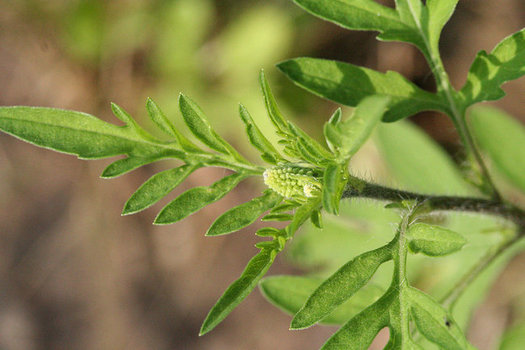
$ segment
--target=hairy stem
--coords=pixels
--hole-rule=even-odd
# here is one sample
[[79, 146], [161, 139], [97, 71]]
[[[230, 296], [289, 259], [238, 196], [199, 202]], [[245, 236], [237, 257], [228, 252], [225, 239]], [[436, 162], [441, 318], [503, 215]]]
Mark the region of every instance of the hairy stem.
[[399, 302], [399, 326], [402, 339], [411, 339], [409, 323], [409, 311], [407, 306], [409, 303], [405, 301], [405, 289], [408, 285], [406, 270], [407, 256], [408, 248], [406, 240], [406, 233], [416, 210], [420, 203], [417, 203], [405, 213], [398, 227], [397, 240], [393, 255], [394, 267], [394, 274], [392, 284], [394, 286], [399, 290], [398, 296]]
[[429, 195], [399, 190], [367, 182], [355, 177], [351, 176], [343, 193], [342, 198], [361, 197], [387, 201], [416, 200], [422, 202], [429, 210], [466, 211], [489, 214], [502, 217], [516, 224], [519, 228], [519, 235], [525, 235], [525, 231], [521, 228], [525, 228], [525, 211], [510, 204], [504, 203], [498, 200], [490, 200], [479, 198], [469, 197], [439, 196]]
[[432, 49], [427, 40], [424, 41], [427, 45], [427, 49], [424, 55], [435, 77], [438, 89], [444, 96], [448, 104], [450, 109], [448, 113], [454, 124], [462, 142], [466, 149], [468, 154], [472, 155], [480, 168], [482, 176], [491, 189], [493, 198], [500, 201], [501, 197], [479, 152], [475, 144], [466, 122], [465, 113], [465, 108], [459, 105], [455, 97], [456, 91], [451, 84], [439, 54]]

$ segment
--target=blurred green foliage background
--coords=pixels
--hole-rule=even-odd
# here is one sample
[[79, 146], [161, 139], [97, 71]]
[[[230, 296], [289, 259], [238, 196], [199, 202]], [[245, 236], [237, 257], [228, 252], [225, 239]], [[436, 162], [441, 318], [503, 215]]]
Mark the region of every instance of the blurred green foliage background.
[[[150, 225], [158, 207], [130, 217], [119, 217], [122, 206], [131, 193], [152, 174], [173, 164], [166, 162], [150, 165], [114, 181], [97, 178], [109, 161], [85, 162], [36, 148], [0, 133], [0, 349], [289, 349], [318, 348], [335, 328], [316, 327], [302, 332], [288, 332], [289, 317], [265, 302], [257, 291], [220, 326], [206, 337], [198, 338], [198, 329], [209, 308], [255, 252], [252, 228], [227, 237], [204, 239], [203, 234], [213, 219], [224, 210], [259, 193], [262, 183], [246, 182], [222, 201], [175, 225], [160, 227]], [[177, 96], [182, 91], [200, 104], [219, 133], [249, 157], [256, 158], [246, 139], [236, 109], [241, 101], [250, 111], [263, 131], [272, 136], [257, 82], [259, 69], [265, 68], [284, 114], [318, 137], [323, 123], [336, 107], [293, 86], [273, 68], [274, 64], [289, 57], [310, 56], [337, 59], [381, 70], [396, 70], [425, 89], [434, 89], [431, 74], [422, 57], [409, 45], [376, 42], [372, 33], [346, 31], [306, 14], [287, 0], [156, 0], [144, 1], [122, 0], [9, 0], [0, 2], [0, 105], [36, 105], [80, 110], [114, 123], [108, 102], [115, 101], [148, 127], [144, 104], [148, 95], [183, 129], [177, 109]], [[294, 262], [319, 272], [331, 270], [325, 255], [341, 263], [362, 251], [360, 244], [375, 246], [388, 236], [388, 226], [397, 219], [369, 202], [360, 204], [348, 203], [344, 210], [349, 216], [337, 218], [326, 226], [323, 246], [318, 246], [319, 233], [307, 228], [285, 258], [272, 268], [271, 274], [300, 272]], [[480, 49], [489, 50], [505, 36], [525, 26], [525, 4], [520, 0], [485, 2], [462, 0], [442, 37], [443, 58], [455, 87], [461, 86], [474, 55]], [[520, 316], [523, 305], [525, 258], [515, 259], [474, 319], [470, 338], [482, 349], [495, 348], [502, 329]], [[407, 139], [395, 140], [382, 128], [376, 144], [367, 144], [352, 163], [353, 171], [378, 181], [407, 187], [428, 186], [421, 169], [405, 166], [389, 151]], [[450, 123], [440, 115], [426, 112], [412, 119], [446, 149], [453, 159], [460, 159], [457, 137]], [[505, 85], [508, 97], [495, 104], [525, 122], [524, 79]], [[414, 272], [422, 287], [436, 287], [443, 278], [435, 270], [453, 272], [464, 263], [450, 260], [448, 271], [436, 260]], [[169, 198], [192, 186], [209, 184], [222, 175], [222, 169], [200, 169]], [[372, 216], [378, 227], [366, 227], [366, 238], [344, 233], [349, 227], [361, 232], [368, 215]], [[491, 241], [490, 234], [476, 233], [484, 245]], [[316, 240], [317, 251], [307, 248], [311, 239]], [[390, 158], [390, 168], [382, 160]], [[463, 230], [472, 227], [462, 222]]]

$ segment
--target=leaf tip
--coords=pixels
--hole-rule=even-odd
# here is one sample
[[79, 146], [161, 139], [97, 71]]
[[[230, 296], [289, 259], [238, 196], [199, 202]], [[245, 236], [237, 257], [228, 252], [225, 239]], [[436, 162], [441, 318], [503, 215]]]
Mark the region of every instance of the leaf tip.
[[161, 211], [154, 220], [153, 223], [153, 225], [157, 225], [158, 226], [170, 224], [170, 222], [167, 222], [163, 217], [162, 213], [164, 213]]
[[157, 109], [158, 107], [156, 103], [155, 103], [151, 97], [147, 97], [146, 100], [146, 107], [148, 110], [153, 109]]
[[239, 112], [241, 116], [245, 115], [247, 112], [247, 108], [241, 103], [239, 103]]
[[265, 73], [264, 69], [261, 69], [259, 75], [259, 79], [261, 83], [265, 81], [266, 79]]
[[307, 317], [303, 311], [303, 308], [297, 312], [294, 316], [290, 324], [289, 330], [302, 330], [310, 327], [314, 324], [307, 319]]
[[214, 328], [208, 325], [208, 317], [203, 323], [199, 331], [199, 336], [202, 336], [206, 334]]
[[276, 68], [280, 70], [282, 72], [286, 74], [288, 74], [287, 72], [291, 66], [295, 65], [299, 63], [297, 62], [301, 60], [301, 58], [293, 58], [295, 59], [290, 59], [284, 60], [275, 64]]
[[121, 213], [121, 216], [125, 216], [133, 214], [137, 212], [138, 211], [134, 208], [132, 208], [128, 203], [130, 202], [127, 202], [124, 207]]
[[100, 176], [101, 179], [109, 179], [114, 177], [112, 173], [106, 169], [105, 169]]
[[222, 232], [221, 230], [217, 229], [217, 226], [213, 224], [208, 228], [208, 229], [206, 233], [205, 234], [206, 238], [207, 237], [219, 236], [227, 233], [229, 232]]

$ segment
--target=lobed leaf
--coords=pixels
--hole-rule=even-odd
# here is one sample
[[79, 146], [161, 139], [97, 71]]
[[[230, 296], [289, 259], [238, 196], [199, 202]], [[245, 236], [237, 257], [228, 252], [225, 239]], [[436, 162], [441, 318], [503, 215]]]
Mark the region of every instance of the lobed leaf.
[[283, 159], [273, 145], [268, 140], [260, 130], [254, 122], [247, 110], [243, 105], [239, 105], [239, 113], [243, 122], [244, 122], [249, 139], [251, 144], [260, 151], [264, 160], [272, 164], [277, 164], [278, 161], [282, 161]]
[[214, 236], [227, 234], [238, 231], [243, 228], [251, 224], [266, 211], [274, 207], [282, 201], [283, 197], [277, 193], [271, 190], [266, 190], [262, 195], [227, 211], [217, 218], [207, 231], [206, 236]]
[[323, 225], [321, 211], [319, 210], [313, 210], [311, 214], [310, 219], [313, 225], [318, 228], [321, 229], [323, 228]]
[[525, 41], [525, 28], [502, 40], [493, 50], [489, 55], [484, 51], [480, 51], [477, 55], [469, 71], [466, 83], [460, 91], [465, 107], [481, 101], [496, 100], [504, 96], [505, 92], [499, 87], [505, 82], [519, 78], [525, 74]]
[[154, 157], [149, 158], [137, 157], [128, 157], [115, 161], [105, 168], [102, 174], [101, 173], [101, 178], [112, 178], [120, 176], [124, 174], [140, 167], [163, 159], [168, 157], [169, 152], [166, 156], [159, 155]]
[[442, 349], [447, 350], [462, 350], [467, 349], [468, 343], [462, 331], [449, 313], [438, 303], [426, 294], [412, 287], [408, 287], [401, 292], [404, 292], [411, 305], [410, 311], [419, 332], [426, 338], [436, 344]]
[[221, 137], [215, 132], [204, 113], [197, 104], [183, 94], [181, 94], [179, 98], [179, 107], [186, 124], [190, 130], [199, 140], [212, 149], [221, 153], [232, 155], [237, 158], [241, 158], [235, 150]]
[[328, 122], [329, 123], [335, 126], [336, 125], [341, 121], [342, 115], [342, 111], [340, 107], [339, 108], [338, 107], [334, 113], [333, 113]]
[[150, 98], [147, 98], [146, 108], [151, 119], [159, 128], [169, 135], [174, 136], [179, 145], [186, 151], [191, 152], [198, 152], [202, 153], [202, 151], [175, 128], [174, 124], [166, 117], [158, 105]]
[[269, 213], [262, 218], [261, 221], [290, 221], [293, 219], [293, 215], [292, 214], [284, 213]]
[[389, 107], [383, 117], [383, 121], [392, 122], [407, 117], [424, 110], [438, 110], [445, 111], [446, 107], [437, 95], [423, 90], [407, 80], [397, 72], [389, 71], [385, 73], [381, 73], [374, 70], [337, 61], [311, 58], [298, 58], [278, 63], [277, 67], [295, 83], [299, 86], [317, 95], [342, 104], [354, 107], [366, 97], [373, 95], [382, 95], [390, 97]]
[[0, 130], [33, 144], [60, 152], [77, 155], [79, 158], [88, 159], [104, 158], [124, 154], [135, 157], [147, 158], [160, 154], [182, 159], [186, 157], [184, 153], [173, 149], [166, 143], [156, 142], [150, 139], [145, 139], [130, 128], [113, 125], [88, 114], [60, 109], [37, 107], [0, 107]]
[[166, 117], [162, 111], [154, 101], [150, 98], [148, 98], [146, 104], [146, 109], [152, 121], [164, 132], [169, 135], [178, 138], [179, 134], [172, 122]]
[[133, 129], [139, 128], [138, 124], [136, 122], [123, 108], [119, 106], [115, 103], [111, 102], [111, 109], [114, 115], [120, 120], [126, 124], [126, 126], [130, 127]]
[[281, 235], [282, 231], [282, 230], [272, 227], [265, 227], [256, 231], [255, 235], [262, 237], [277, 237]]
[[280, 111], [274, 98], [263, 70], [261, 70], [259, 78], [260, 83], [261, 87], [263, 93], [265, 106], [269, 117], [276, 128], [278, 132], [286, 133], [287, 127], [287, 122]]
[[443, 28], [450, 18], [454, 12], [457, 4], [459, 0], [426, 0], [426, 6], [428, 10], [428, 33], [430, 44], [435, 48], [435, 52], [438, 52], [438, 45], [441, 32]]
[[337, 307], [347, 300], [367, 283], [381, 264], [391, 259], [391, 249], [390, 245], [386, 245], [377, 249], [362, 254], [356, 257], [344, 265], [327, 279], [315, 290], [292, 320], [290, 329], [303, 329], [311, 326], [325, 317], [329, 314]]
[[217, 201], [223, 197], [234, 188], [239, 182], [243, 180], [246, 176], [242, 174], [234, 173], [236, 174], [229, 175], [209, 186], [205, 186], [195, 187], [183, 193], [168, 204], [160, 211], [153, 224], [161, 225], [170, 224], [178, 221], [184, 218], [210, 204]]
[[309, 219], [314, 211], [319, 209], [321, 201], [320, 197], [314, 197], [308, 199], [306, 203], [305, 203], [297, 209], [291, 222], [286, 228], [286, 233], [288, 237], [292, 237], [298, 229], [304, 222]]
[[288, 212], [300, 206], [300, 203], [294, 201], [290, 201], [289, 199], [285, 200], [280, 204], [271, 209], [270, 213], [281, 213]]
[[[335, 130], [335, 127], [340, 123], [342, 115], [342, 111], [340, 107], [336, 109], [336, 110], [332, 115], [329, 120], [325, 125], [323, 130], [324, 132], [325, 140], [329, 148], [335, 155], [336, 151], [337, 153], [336, 146], [340, 142], [338, 141], [339, 135], [335, 134], [333, 140], [331, 138], [329, 134], [332, 130]], [[327, 127], [329, 125], [329, 129], [327, 134]], [[336, 144], [335, 144], [332, 142], [334, 139]]]
[[384, 114], [389, 101], [389, 97], [374, 95], [363, 99], [358, 105], [351, 117], [347, 120], [335, 123], [331, 119], [324, 127], [324, 133], [328, 143], [336, 148], [338, 155], [339, 162], [345, 162], [356, 153], [370, 136], [377, 123], [380, 121]]
[[323, 208], [329, 213], [333, 214], [338, 215], [339, 211], [339, 205], [341, 198], [343, 188], [347, 181], [343, 181], [343, 165], [334, 163], [327, 165], [323, 177], [322, 197], [323, 199]]
[[187, 176], [203, 165], [195, 164], [186, 164], [177, 168], [165, 170], [156, 174], [151, 177], [137, 189], [127, 201], [123, 209], [122, 215], [129, 215], [144, 210], [157, 202], [179, 185]]
[[332, 154], [297, 126], [291, 122], [288, 122], [288, 128], [290, 132], [295, 138], [293, 144], [299, 152], [304, 158], [304, 159], [313, 164], [318, 164], [333, 158]]
[[300, 6], [309, 12], [324, 19], [335, 23], [345, 28], [355, 30], [368, 30], [379, 31], [381, 34], [377, 37], [382, 40], [392, 40], [410, 42], [421, 46], [421, 38], [411, 22], [405, 23], [397, 11], [388, 7], [379, 4], [372, 0], [293, 0]]
[[[259, 286], [263, 295], [273, 304], [289, 314], [295, 314], [301, 307], [307, 299], [310, 294], [321, 284], [322, 279], [318, 278], [297, 276], [271, 276], [260, 281]], [[367, 285], [350, 299], [338, 307], [329, 315], [319, 322], [323, 324], [334, 324], [339, 325], [343, 324], [362, 310], [377, 300], [382, 295], [382, 289], [374, 285]]]
[[409, 239], [409, 247], [412, 252], [417, 253], [422, 253], [429, 256], [441, 256], [450, 254], [459, 250], [467, 243], [466, 239], [460, 234], [446, 228], [435, 225], [431, 225], [423, 223], [417, 223], [410, 226], [407, 232], [407, 235]]
[[473, 135], [478, 145], [490, 158], [493, 162], [494, 167], [502, 173], [509, 181], [520, 189], [525, 193], [525, 155], [523, 151], [525, 148], [525, 129], [522, 124], [518, 122], [504, 112], [494, 108], [486, 107], [480, 107], [472, 109], [469, 120]]
[[236, 281], [232, 283], [209, 312], [201, 327], [199, 335], [203, 335], [209, 332], [223, 320], [241, 301], [245, 299], [256, 286], [258, 282], [265, 274], [273, 262], [277, 253], [275, 249], [263, 249], [259, 253], [250, 260], [242, 274]]
[[368, 349], [378, 332], [383, 328], [388, 325], [389, 319], [389, 310], [397, 295], [391, 291], [384, 294], [381, 298], [352, 318], [337, 331], [323, 346], [320, 350], [357, 350]]

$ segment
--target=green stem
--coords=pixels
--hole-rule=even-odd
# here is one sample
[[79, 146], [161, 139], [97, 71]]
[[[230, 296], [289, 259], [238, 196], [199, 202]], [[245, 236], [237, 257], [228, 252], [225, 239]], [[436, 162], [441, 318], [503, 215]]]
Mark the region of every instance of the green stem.
[[[367, 182], [355, 177], [351, 176], [343, 193], [342, 198], [349, 198], [356, 197], [371, 198], [379, 200], [398, 202], [404, 200], [415, 200], [423, 202], [426, 207], [430, 210], [461, 211], [465, 211], [495, 215], [506, 219], [514, 223], [520, 228], [525, 227], [525, 211], [512, 205], [496, 200], [490, 200], [479, 198], [469, 197], [439, 196], [429, 195], [399, 190]], [[520, 235], [525, 235], [525, 231], [519, 228]]]
[[452, 86], [441, 59], [439, 53], [432, 49], [425, 37], [426, 52], [423, 52], [426, 59], [435, 77], [438, 89], [445, 97], [450, 109], [448, 113], [452, 120], [463, 144], [467, 150], [467, 154], [471, 154], [474, 158], [479, 166], [483, 177], [490, 187], [492, 191], [493, 198], [500, 201], [501, 197], [479, 152], [475, 144], [466, 122], [465, 113], [465, 108], [458, 105], [458, 99], [454, 96], [458, 93]]
[[398, 289], [399, 321], [398, 325], [402, 341], [409, 341], [411, 338], [409, 321], [410, 322], [408, 306], [409, 304], [405, 299], [405, 291], [409, 284], [408, 283], [406, 270], [408, 246], [407, 247], [406, 233], [411, 222], [413, 221], [415, 213], [420, 204], [419, 202], [418, 202], [405, 212], [398, 227], [397, 238], [394, 248], [393, 260], [394, 266], [394, 272], [391, 289], [392, 288]]
[[489, 251], [479, 260], [477, 264], [470, 269], [449, 291], [441, 300], [442, 305], [450, 310], [452, 310], [456, 302], [466, 289], [483, 271], [512, 246], [518, 242], [523, 238], [523, 234], [518, 234], [509, 239], [505, 240], [500, 244]]

